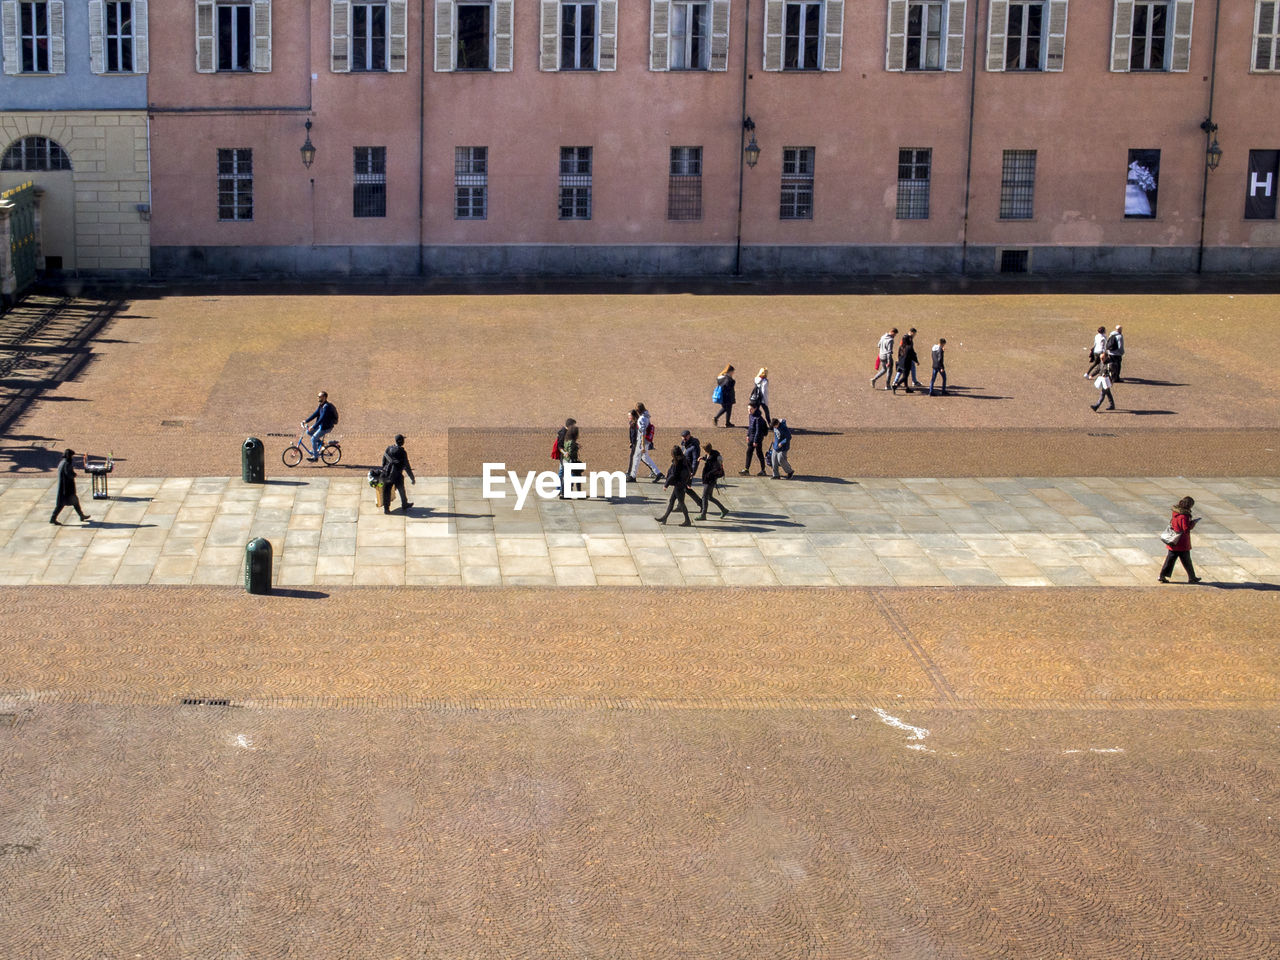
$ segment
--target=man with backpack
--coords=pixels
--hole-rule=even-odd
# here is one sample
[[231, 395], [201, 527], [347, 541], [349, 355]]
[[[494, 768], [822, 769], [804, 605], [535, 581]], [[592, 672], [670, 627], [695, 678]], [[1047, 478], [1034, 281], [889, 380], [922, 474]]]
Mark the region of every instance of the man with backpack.
[[560, 490], [559, 497], [564, 499], [564, 465], [563, 452], [567, 433], [571, 427], [576, 426], [576, 420], [572, 418], [567, 418], [563, 427], [558, 430], [553, 445], [550, 458], [558, 463], [558, 474]]
[[787, 479], [791, 479], [794, 473], [788, 461], [788, 454], [792, 433], [784, 419], [772, 418], [771, 425], [774, 439], [771, 450], [772, 478], [779, 479], [779, 466], [785, 471]]
[[[321, 391], [318, 395], [318, 405], [315, 411], [300, 424], [307, 431], [312, 443], [312, 450], [307, 459], [314, 462], [318, 459], [322, 448], [324, 436], [336, 426], [339, 420], [339, 416], [335, 406], [328, 401], [327, 392]], [[308, 425], [314, 421], [314, 426], [308, 430]]]
[[1106, 353], [1111, 366], [1111, 380], [1119, 383], [1124, 350], [1124, 340], [1121, 326], [1118, 324], [1106, 340]]
[[406, 511], [413, 506], [412, 502], [407, 501], [403, 476], [407, 473], [411, 483], [416, 484], [416, 480], [403, 445], [405, 436], [397, 434], [392, 445], [388, 446], [384, 452], [381, 470], [383, 482], [383, 512], [389, 515], [393, 489], [398, 492], [403, 510]]

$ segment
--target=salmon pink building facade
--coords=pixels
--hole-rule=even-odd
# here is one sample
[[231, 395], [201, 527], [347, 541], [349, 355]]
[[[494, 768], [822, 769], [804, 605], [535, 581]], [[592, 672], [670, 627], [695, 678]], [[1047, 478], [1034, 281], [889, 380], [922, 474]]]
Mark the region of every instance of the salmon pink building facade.
[[1280, 236], [1275, 203], [1280, 138], [1280, 3], [1266, 0], [295, 0], [150, 0], [149, 9], [150, 263], [154, 275], [417, 276], [844, 276], [882, 274], [1280, 272]]

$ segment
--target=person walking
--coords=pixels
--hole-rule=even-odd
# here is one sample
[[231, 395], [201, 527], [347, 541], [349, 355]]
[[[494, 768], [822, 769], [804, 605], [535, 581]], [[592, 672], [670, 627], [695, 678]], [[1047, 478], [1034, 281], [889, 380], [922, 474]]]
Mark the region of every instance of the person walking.
[[628, 479], [635, 479], [629, 475], [631, 465], [634, 460], [638, 434], [638, 411], [633, 408], [629, 413], [629, 452], [627, 460], [628, 470]]
[[406, 511], [413, 506], [412, 502], [407, 501], [404, 484], [404, 475], [407, 473], [412, 484], [416, 485], [416, 480], [404, 447], [404, 436], [397, 434], [394, 438], [394, 442], [386, 448], [383, 455], [382, 472], [384, 487], [383, 512], [389, 515], [393, 489], [399, 494], [402, 510]]
[[768, 431], [768, 427], [756, 405], [749, 405], [749, 416], [747, 428], [747, 449], [745, 465], [739, 474], [745, 476], [749, 475], [753, 454], [758, 458], [760, 469], [756, 476], [765, 476], [766, 474], [762, 443]]
[[715, 450], [711, 443], [707, 443], [703, 457], [701, 511], [698, 520], [706, 520], [708, 507], [713, 503], [719, 508], [722, 520], [729, 515], [729, 511], [714, 495], [718, 483], [725, 475], [721, 454]]
[[931, 348], [932, 368], [932, 374], [928, 392], [928, 396], [933, 396], [935, 383], [940, 375], [943, 383], [940, 390], [940, 395], [946, 395], [947, 376], [945, 366], [945, 354], [946, 338], [942, 338]]
[[[323, 446], [323, 437], [337, 425], [339, 416], [335, 406], [328, 401], [327, 392], [321, 391], [318, 395], [318, 405], [315, 411], [301, 423], [302, 428], [307, 432], [311, 439], [312, 448], [311, 453], [306, 457], [310, 461], [316, 461]], [[314, 422], [314, 427], [308, 428]]]
[[887, 376], [885, 390], [889, 390], [893, 379], [893, 366], [894, 344], [898, 331], [896, 327], [881, 336], [877, 345], [879, 368], [870, 381], [873, 388], [881, 376]]
[[58, 466], [55, 505], [50, 518], [50, 524], [61, 525], [58, 516], [64, 507], [70, 506], [74, 509], [82, 523], [87, 523], [91, 518], [82, 510], [76, 488], [76, 475], [74, 469], [73, 458], [75, 454], [73, 449], [67, 447]]
[[1095, 333], [1089, 356], [1090, 364], [1084, 375], [1085, 378], [1093, 377], [1102, 362], [1102, 357], [1106, 348], [1106, 332], [1104, 326], [1100, 326]]
[[680, 447], [689, 468], [689, 478], [687, 495], [692, 498], [699, 508], [703, 508], [703, 502], [700, 496], [692, 489], [697, 473], [701, 456], [701, 444], [698, 438], [692, 435], [690, 430], [686, 429], [681, 434]]
[[1115, 404], [1111, 390], [1112, 382], [1105, 364], [1100, 367], [1100, 372], [1094, 382], [1095, 387], [1099, 389], [1099, 397], [1096, 404], [1091, 405], [1092, 411], [1097, 412], [1105, 399], [1109, 402], [1108, 410], [1115, 410]]
[[1199, 583], [1202, 579], [1196, 576], [1191, 559], [1191, 531], [1202, 518], [1191, 518], [1191, 509], [1195, 502], [1192, 497], [1187, 496], [1182, 498], [1173, 506], [1169, 527], [1180, 536], [1172, 543], [1167, 544], [1167, 553], [1158, 579], [1160, 583], [1168, 583], [1176, 561], [1180, 561], [1186, 571], [1189, 583]]
[[897, 372], [892, 384], [892, 389], [895, 394], [899, 385], [903, 386], [905, 392], [909, 394], [913, 392], [908, 380], [913, 364], [917, 362], [917, 356], [914, 349], [913, 340], [910, 334], [905, 334], [901, 339], [899, 346], [897, 365]]
[[685, 498], [691, 479], [687, 462], [683, 450], [676, 444], [671, 451], [671, 460], [666, 475], [666, 487], [671, 490], [666, 510], [662, 516], [654, 519], [665, 525], [667, 518], [675, 508], [685, 516], [681, 526], [692, 526]]
[[1122, 326], [1118, 324], [1108, 337], [1106, 343], [1106, 350], [1111, 367], [1110, 374], [1113, 382], [1121, 382], [1121, 369], [1125, 350]]
[[564, 499], [564, 467], [565, 459], [564, 452], [567, 433], [576, 423], [575, 418], [567, 418], [563, 427], [558, 430], [554, 447], [554, 457], [558, 462], [559, 498]]
[[754, 404], [760, 407], [763, 416], [767, 424], [770, 418], [768, 403], [769, 382], [767, 368], [762, 367], [755, 378], [752, 392], [749, 399], [749, 405]]
[[788, 456], [792, 434], [784, 419], [775, 418], [770, 422], [773, 434], [773, 442], [771, 450], [772, 479], [780, 479], [779, 470], [780, 466], [788, 479], [792, 478], [794, 471], [789, 463]]
[[575, 421], [569, 420], [565, 430], [565, 437], [560, 447], [561, 458], [560, 475], [561, 485], [559, 495], [562, 500], [566, 497], [565, 479], [569, 472], [569, 465], [582, 462], [581, 457], [581, 449], [579, 441], [579, 429]]
[[663, 474], [648, 453], [653, 447], [654, 428], [650, 413], [642, 402], [638, 402], [635, 407], [638, 416], [637, 423], [637, 437], [630, 471], [627, 479], [632, 482], [636, 482], [638, 477], [638, 468], [642, 462], [650, 468], [652, 475], [652, 482], [657, 483], [663, 479]]
[[732, 428], [731, 415], [732, 409], [736, 401], [735, 391], [734, 366], [728, 364], [718, 377], [716, 389], [719, 395], [720, 409], [713, 418], [713, 425], [717, 425], [720, 417], [725, 416], [725, 428]]
[[[910, 375], [913, 386], [918, 389], [924, 389], [918, 378], [918, 355], [913, 360], [910, 367]], [[917, 335], [917, 329], [913, 327], [908, 331], [913, 345]]]

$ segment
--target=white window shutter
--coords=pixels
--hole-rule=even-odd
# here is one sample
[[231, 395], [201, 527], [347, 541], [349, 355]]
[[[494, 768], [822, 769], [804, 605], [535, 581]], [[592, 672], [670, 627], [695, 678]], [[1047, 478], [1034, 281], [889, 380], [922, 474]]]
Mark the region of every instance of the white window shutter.
[[887, 15], [886, 58], [886, 71], [904, 71], [906, 58], [906, 42], [907, 0], [888, 0]]
[[617, 0], [597, 0], [599, 19], [599, 27], [597, 69], [601, 71], [615, 71], [617, 59], [617, 33], [618, 5]]
[[1113, 19], [1111, 66], [1111, 72], [1128, 72], [1130, 68], [1130, 52], [1134, 9], [1133, 0], [1115, 0]]
[[351, 0], [331, 0], [331, 73], [350, 73], [350, 40]]
[[1188, 72], [1190, 65], [1190, 54], [1194, 6], [1194, 0], [1173, 0], [1173, 40], [1169, 68], [1173, 72]]
[[1008, 0], [989, 0], [989, 20], [987, 44], [987, 63], [986, 68], [988, 72], [1003, 72], [1005, 65], [1005, 51], [1008, 22]]
[[407, 72], [407, 0], [388, 0], [388, 72]]
[[439, 72], [452, 72], [455, 66], [455, 44], [454, 40], [455, 20], [454, 0], [435, 0], [434, 33], [435, 40], [434, 57], [434, 71]]
[[1060, 72], [1064, 70], [1065, 58], [1065, 47], [1068, 7], [1068, 0], [1048, 0], [1048, 24], [1046, 32], [1045, 65], [1044, 70], [1051, 72]]
[[670, 0], [651, 0], [650, 65], [650, 71], [662, 72], [669, 70], [669, 34], [671, 5]]
[[215, 44], [216, 23], [214, 0], [196, 0], [196, 70], [200, 73], [216, 73]]
[[541, 0], [540, 19], [540, 46], [539, 69], [543, 71], [558, 71], [560, 66], [559, 19], [560, 13], [559, 0]]
[[946, 7], [947, 25], [947, 32], [945, 52], [945, 70], [952, 72], [962, 71], [964, 67], [964, 44], [966, 21], [966, 0], [948, 0]]
[[763, 67], [764, 71], [781, 71], [783, 67], [783, 35], [785, 19], [785, 7], [784, 0], [765, 0], [764, 20], [765, 18], [764, 37]]
[[49, 40], [49, 70], [51, 74], [64, 74], [66, 70], [65, 41], [65, 25], [64, 4], [63, 0], [49, 0], [48, 5]]
[[822, 70], [827, 71], [840, 71], [842, 59], [842, 41], [844, 0], [827, 0], [823, 5], [824, 29], [822, 56]]
[[494, 64], [493, 68], [495, 72], [511, 72], [513, 68], [513, 0], [495, 0], [494, 20], [495, 26]]
[[134, 74], [147, 74], [149, 70], [149, 17], [148, 0], [133, 0], [134, 60]]
[[728, 70], [728, 52], [730, 21], [730, 0], [711, 0], [711, 39], [708, 69], [712, 71], [721, 72]]
[[89, 0], [88, 7], [88, 26], [90, 65], [91, 72], [98, 75], [106, 73], [105, 38], [105, 0]]
[[267, 73], [271, 72], [272, 39], [271, 34], [271, 0], [253, 0], [253, 43], [252, 72]]
[[0, 4], [0, 31], [3, 35], [3, 70], [5, 74], [13, 75], [20, 73], [20, 62], [18, 41], [19, 19], [18, 0], [3, 0]]
[[1249, 63], [1250, 72], [1254, 72], [1258, 69], [1257, 64], [1259, 37], [1260, 31], [1263, 31], [1262, 14], [1262, 4], [1268, 0], [1255, 0], [1255, 8], [1253, 38], [1252, 46]]

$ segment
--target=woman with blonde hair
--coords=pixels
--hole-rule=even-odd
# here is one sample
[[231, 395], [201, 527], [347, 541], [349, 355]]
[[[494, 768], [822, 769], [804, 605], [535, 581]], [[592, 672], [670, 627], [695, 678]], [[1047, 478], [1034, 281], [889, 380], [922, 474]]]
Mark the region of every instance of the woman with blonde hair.
[[729, 428], [733, 427], [731, 420], [731, 412], [736, 400], [735, 392], [734, 367], [730, 364], [725, 367], [717, 378], [715, 390], [713, 392], [713, 402], [720, 404], [720, 410], [713, 418], [713, 425], [717, 424], [721, 415], [725, 416], [725, 426]]
[[754, 404], [760, 407], [763, 416], [766, 424], [771, 421], [768, 404], [768, 394], [769, 384], [767, 367], [762, 367], [755, 378], [753, 390], [749, 400], [749, 404]]

